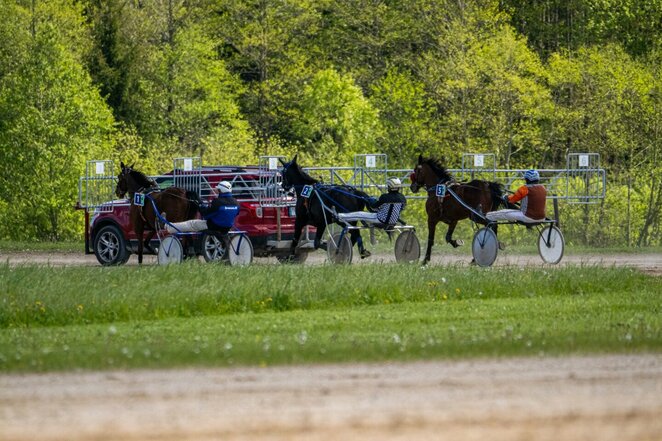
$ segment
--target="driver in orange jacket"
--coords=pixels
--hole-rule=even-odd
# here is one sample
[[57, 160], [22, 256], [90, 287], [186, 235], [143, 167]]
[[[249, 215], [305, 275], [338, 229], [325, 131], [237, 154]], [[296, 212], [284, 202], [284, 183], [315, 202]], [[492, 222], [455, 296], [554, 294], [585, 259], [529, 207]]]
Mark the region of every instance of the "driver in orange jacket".
[[515, 193], [511, 195], [504, 195], [504, 202], [513, 203], [520, 202], [520, 209], [506, 209], [486, 213], [487, 220], [496, 221], [502, 220], [514, 222], [533, 223], [539, 222], [545, 219], [547, 191], [544, 186], [539, 183], [540, 176], [538, 171], [532, 169], [525, 172], [524, 176], [526, 184], [517, 189]]

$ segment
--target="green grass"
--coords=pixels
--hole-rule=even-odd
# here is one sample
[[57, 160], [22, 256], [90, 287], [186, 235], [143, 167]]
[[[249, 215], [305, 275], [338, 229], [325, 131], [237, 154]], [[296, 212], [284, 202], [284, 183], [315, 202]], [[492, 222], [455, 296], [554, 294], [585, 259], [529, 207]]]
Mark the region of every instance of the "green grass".
[[192, 262], [170, 267], [64, 268], [0, 265], [0, 372], [159, 367], [253, 365], [395, 360], [605, 352], [661, 351], [662, 347], [662, 293], [660, 279], [626, 269], [615, 270], [596, 267], [576, 267], [545, 269], [433, 267], [386, 265], [327, 266], [291, 266], [257, 265], [240, 269]]

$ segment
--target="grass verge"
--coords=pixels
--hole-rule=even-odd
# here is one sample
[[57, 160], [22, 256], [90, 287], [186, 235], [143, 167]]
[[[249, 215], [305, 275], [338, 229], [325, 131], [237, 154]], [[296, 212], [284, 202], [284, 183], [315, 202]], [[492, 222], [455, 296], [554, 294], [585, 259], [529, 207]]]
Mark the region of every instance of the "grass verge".
[[237, 268], [191, 263], [171, 267], [63, 268], [0, 265], [0, 372], [191, 366], [263, 365], [290, 363], [310, 363], [604, 352], [658, 351], [662, 349], [662, 301], [659, 279], [630, 270], [593, 267], [539, 268], [504, 268], [430, 267], [388, 265], [326, 266], [256, 266]]

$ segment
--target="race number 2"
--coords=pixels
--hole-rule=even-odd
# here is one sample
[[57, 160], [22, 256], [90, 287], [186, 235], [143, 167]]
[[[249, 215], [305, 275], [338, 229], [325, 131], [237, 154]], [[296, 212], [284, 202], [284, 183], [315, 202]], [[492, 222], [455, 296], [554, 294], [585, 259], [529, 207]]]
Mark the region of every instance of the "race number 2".
[[305, 185], [302, 190], [301, 192], [301, 196], [306, 199], [307, 199], [311, 196], [313, 189], [314, 188], [310, 185]]

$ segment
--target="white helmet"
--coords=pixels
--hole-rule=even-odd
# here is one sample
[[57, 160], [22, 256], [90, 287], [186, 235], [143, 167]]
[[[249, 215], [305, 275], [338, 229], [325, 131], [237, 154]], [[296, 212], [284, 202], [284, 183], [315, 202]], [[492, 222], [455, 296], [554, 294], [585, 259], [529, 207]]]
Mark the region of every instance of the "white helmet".
[[226, 181], [220, 181], [216, 186], [216, 187], [219, 191], [219, 193], [231, 193], [232, 191], [232, 186], [230, 182]]
[[397, 190], [401, 187], [401, 183], [400, 179], [396, 177], [392, 177], [387, 180], [387, 187], [389, 191]]

